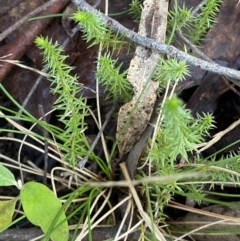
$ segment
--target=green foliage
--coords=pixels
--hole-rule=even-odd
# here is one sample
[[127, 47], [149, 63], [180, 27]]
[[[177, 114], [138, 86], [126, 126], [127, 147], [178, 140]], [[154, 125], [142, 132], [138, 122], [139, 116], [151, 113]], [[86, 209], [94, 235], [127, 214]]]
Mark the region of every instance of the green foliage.
[[194, 34], [192, 34], [192, 38], [191, 38], [193, 43], [200, 44], [207, 32], [212, 26], [216, 21], [216, 18], [217, 14], [219, 11], [220, 6], [223, 0], [208, 0], [205, 5], [201, 8], [201, 12], [194, 18], [194, 26], [193, 28]]
[[121, 64], [116, 67], [115, 67], [117, 63], [117, 60], [115, 60], [111, 59], [110, 54], [105, 54], [98, 59], [99, 67], [96, 74], [99, 79], [100, 82], [105, 86], [108, 91], [109, 92], [108, 97], [113, 98], [115, 101], [121, 99], [125, 102], [129, 101], [131, 98], [133, 93], [131, 84], [129, 82], [126, 77], [127, 71], [120, 73], [120, 70], [122, 65]]
[[109, 30], [108, 30], [105, 22], [101, 19], [100, 15], [90, 12], [86, 12], [78, 10], [77, 12], [73, 14], [73, 19], [77, 22], [82, 26], [82, 30], [84, 34], [84, 37], [87, 42], [93, 41], [91, 45], [98, 44], [101, 42], [102, 42], [106, 41], [106, 37], [109, 37]]
[[183, 103], [180, 99], [174, 96], [170, 99], [168, 99], [163, 107], [163, 113], [164, 119], [160, 130], [157, 136], [156, 141], [152, 150], [150, 150], [150, 155], [158, 167], [163, 167], [169, 165], [173, 166], [176, 159], [179, 154], [186, 160], [188, 160], [188, 152], [192, 152], [197, 151], [196, 144], [202, 143], [203, 139], [202, 134], [207, 133], [209, 129], [213, 127], [213, 120], [211, 116], [206, 114], [202, 117], [199, 117], [196, 121], [191, 115], [190, 111], [185, 108]]
[[62, 50], [61, 46], [57, 43], [54, 44], [46, 38], [41, 37], [37, 37], [35, 42], [39, 48], [43, 50], [44, 61], [49, 69], [49, 78], [52, 83], [52, 92], [58, 94], [59, 96], [54, 105], [55, 109], [61, 111], [61, 115], [60, 120], [65, 124], [65, 129], [60, 135], [60, 139], [64, 141], [64, 146], [68, 151], [64, 157], [65, 160], [69, 162], [74, 166], [76, 165], [78, 161], [77, 157], [86, 155], [89, 148], [89, 146], [84, 135], [84, 131], [86, 130], [86, 125], [84, 122], [84, 117], [88, 115], [88, 107], [85, 103], [85, 99], [82, 97], [75, 97], [80, 92], [81, 88], [77, 84], [77, 76], [71, 76], [70, 73], [73, 68], [64, 63], [64, 60], [68, 57], [61, 54], [63, 50]]
[[[183, 102], [175, 95], [172, 96], [173, 90], [171, 94], [167, 93], [165, 95], [171, 95], [162, 104], [159, 110], [160, 120], [159, 125], [154, 128], [158, 129], [155, 137], [150, 142], [151, 147], [148, 151], [148, 156], [151, 167], [151, 176], [160, 175], [173, 175], [177, 173], [186, 173], [195, 171], [208, 174], [200, 180], [187, 180], [181, 181], [175, 180], [165, 183], [154, 183], [143, 189], [145, 193], [149, 192], [152, 198], [149, 200], [151, 207], [155, 212], [154, 216], [160, 220], [166, 217], [162, 210], [171, 199], [173, 195], [177, 195], [186, 196], [200, 202], [204, 200], [210, 202], [206, 198], [203, 189], [204, 185], [207, 183], [213, 188], [216, 183], [220, 184], [223, 189], [225, 182], [235, 183], [239, 183], [239, 170], [240, 166], [239, 159], [240, 153], [230, 155], [217, 160], [215, 155], [211, 158], [201, 159], [196, 145], [203, 142], [205, 137], [210, 135], [209, 130], [214, 127], [213, 117], [209, 114], [203, 112], [194, 119], [190, 111], [186, 109]], [[167, 38], [169, 44], [173, 41], [176, 31], [189, 35], [193, 43], [200, 44], [205, 37], [208, 30], [214, 23], [222, 0], [208, 0], [198, 14], [192, 15], [192, 10], [186, 8], [184, 4], [180, 7], [176, 1], [173, 9], [170, 13], [168, 22], [170, 33]], [[154, 77], [168, 90], [170, 83], [176, 84], [173, 87], [189, 73], [185, 62], [179, 62], [173, 59], [166, 60], [161, 59], [160, 63], [157, 68]], [[139, 177], [147, 175], [146, 173], [140, 172]], [[182, 28], [186, 29], [182, 32]]]
[[[202, 142], [204, 135], [209, 135], [209, 129], [214, 128], [214, 122], [212, 117], [209, 113], [194, 119], [190, 111], [186, 109], [182, 101], [177, 96], [173, 95], [170, 99], [169, 97], [161, 108], [163, 116], [163, 120], [151, 149], [149, 151], [149, 156], [151, 160], [151, 164], [153, 167], [152, 175], [167, 175], [167, 176], [182, 172], [188, 172], [188, 169], [181, 169], [177, 167], [177, 159], [180, 164], [183, 163], [192, 163], [192, 159], [188, 156], [196, 156], [193, 158], [198, 159], [198, 151], [195, 145]], [[165, 183], [157, 183], [150, 185], [151, 192], [155, 201], [151, 203], [154, 207], [158, 206], [157, 212], [159, 216], [160, 220], [164, 218], [163, 209], [165, 206], [171, 199], [174, 194], [187, 195], [190, 197], [194, 197], [195, 200], [203, 200], [204, 195], [201, 193], [202, 185], [195, 184], [185, 185], [181, 185], [181, 182], [173, 179], [172, 181]], [[203, 168], [204, 172], [208, 173], [206, 169]]]
[[[209, 135], [209, 130], [214, 127], [214, 122], [212, 116], [209, 114], [203, 114], [195, 119], [189, 110], [185, 108], [183, 101], [176, 96], [171, 94], [162, 104], [159, 109], [159, 114], [161, 121], [157, 123], [156, 129], [158, 130], [155, 136], [150, 142], [151, 147], [148, 151], [148, 157], [151, 163], [152, 168], [151, 173], [152, 176], [158, 175], [162, 176], [164, 175], [169, 176], [183, 172], [189, 172], [188, 168], [183, 170], [176, 167], [177, 161], [185, 163], [190, 163], [193, 161], [189, 158], [189, 154], [194, 155], [198, 158], [198, 151], [196, 144], [202, 143], [204, 136]], [[155, 210], [155, 218], [161, 220], [165, 218], [163, 211], [164, 206], [171, 200], [173, 195], [177, 194], [185, 196], [186, 192], [190, 196], [194, 196], [194, 200], [202, 200], [205, 196], [201, 193], [202, 185], [181, 185], [182, 182], [174, 179], [165, 183], [155, 183], [143, 188], [144, 193], [150, 192], [152, 199], [149, 200], [152, 210]], [[185, 78], [185, 76], [189, 74], [187, 65], [185, 61], [178, 61], [174, 59], [169, 59], [167, 60], [161, 59], [160, 63], [157, 68], [154, 77], [168, 90], [169, 84], [173, 81], [173, 89], [179, 81]], [[141, 172], [138, 177], [148, 175], [145, 173]], [[166, 96], [169, 94], [166, 91]]]
[[[29, 182], [20, 187], [20, 200], [23, 206], [24, 212], [27, 218], [34, 224], [41, 227], [42, 230], [45, 234], [50, 228], [51, 232], [50, 236], [53, 240], [62, 241], [68, 240], [68, 236], [69, 232], [67, 220], [62, 208], [61, 202], [50, 189], [48, 189], [45, 185], [33, 182]], [[15, 205], [18, 198], [8, 201], [0, 201], [0, 229], [2, 229], [11, 223], [11, 220], [15, 209]], [[6, 180], [10, 180], [8, 183], [4, 182], [0, 183], [0, 186], [6, 186], [15, 185], [16, 182], [12, 173], [6, 168], [0, 164], [0, 175], [1, 179]]]
[[[216, 156], [214, 155], [207, 163], [206, 160], [200, 160], [199, 163], [203, 164], [202, 170], [203, 169], [209, 173], [214, 181], [219, 183], [219, 185], [221, 185], [222, 190], [226, 182], [231, 182], [234, 186], [234, 184], [238, 184], [240, 182], [240, 178], [239, 174], [240, 170], [240, 153], [238, 150], [238, 152], [234, 154], [232, 153], [226, 156], [222, 156], [222, 157], [216, 160]], [[210, 183], [210, 189], [214, 187], [214, 182]]]
[[133, 14], [134, 18], [133, 16], [135, 22], [138, 22], [136, 23], [140, 22], [142, 10], [142, 1], [140, 0], [132, 0], [132, 3], [131, 1], [130, 6], [129, 13]]
[[169, 12], [169, 18], [168, 22], [169, 28], [171, 32], [167, 39], [167, 43], [169, 44], [173, 41], [175, 32], [178, 31], [182, 32], [183, 27], [186, 30], [183, 32], [189, 36], [192, 42], [198, 45], [204, 40], [207, 32], [212, 26], [216, 22], [216, 18], [218, 11], [219, 13], [219, 8], [223, 0], [209, 0], [200, 8], [200, 12], [192, 16], [192, 9], [187, 9], [185, 5], [179, 6], [177, 1], [175, 0], [173, 10]]
[[181, 31], [182, 27], [184, 27], [188, 28], [191, 26], [193, 19], [193, 17], [191, 13], [191, 9], [187, 9], [184, 3], [182, 7], [181, 8], [178, 4], [176, 0], [175, 1], [173, 10], [169, 11], [168, 26], [171, 31], [166, 41], [168, 44], [172, 43], [176, 31]]
[[0, 163], [0, 186], [9, 186], [14, 185], [18, 187], [18, 183], [17, 183], [13, 174], [4, 166]]
[[98, 13], [86, 12], [78, 10], [77, 12], [73, 14], [73, 20], [77, 22], [76, 23], [80, 24], [82, 28], [82, 32], [84, 33], [84, 39], [89, 43], [89, 47], [90, 47], [97, 44], [101, 44], [101, 48], [100, 50], [106, 49], [108, 51], [110, 47], [114, 50], [118, 48], [121, 48], [122, 44], [128, 43], [124, 41], [124, 36], [114, 35], [111, 30], [107, 28], [107, 24], [103, 21]]
[[[97, 59], [97, 63], [98, 67], [96, 74], [100, 81], [105, 87], [108, 93], [108, 97], [110, 97], [116, 100], [120, 98], [124, 101], [129, 101], [132, 95], [132, 90], [131, 86], [127, 80], [126, 75], [127, 71], [121, 73], [121, 64], [115, 68], [117, 61], [111, 58], [111, 54], [109, 52]], [[90, 46], [101, 43], [100, 46], [100, 52], [104, 49], [110, 50], [108, 49], [111, 47], [113, 51], [118, 48], [120, 49], [124, 43], [124, 36], [122, 37], [115, 35], [108, 29], [106, 25], [101, 19], [99, 15], [88, 12], [78, 11], [74, 14], [73, 19], [81, 25], [84, 33], [84, 36], [87, 42], [91, 42]]]
[[67, 223], [65, 214], [63, 213], [62, 206], [60, 200], [56, 197], [54, 193], [44, 185], [39, 183], [31, 182], [27, 182], [23, 187], [20, 192], [20, 198], [23, 208], [25, 214], [29, 220], [35, 225], [40, 226], [43, 232], [46, 233], [50, 229], [52, 230], [50, 236], [53, 240], [62, 241], [68, 240], [69, 231], [68, 227], [68, 223]]
[[[90, 149], [88, 142], [84, 135], [84, 131], [86, 130], [84, 119], [88, 114], [88, 107], [85, 103], [85, 98], [75, 96], [82, 90], [77, 84], [77, 77], [70, 75], [72, 68], [64, 63], [67, 56], [62, 55], [62, 49], [57, 42], [54, 44], [46, 38], [38, 37], [35, 42], [39, 48], [43, 50], [44, 61], [49, 69], [49, 79], [52, 83], [52, 92], [58, 94], [59, 96], [54, 105], [55, 109], [61, 111], [60, 121], [62, 121], [66, 129], [57, 137], [64, 142], [64, 160], [70, 163], [73, 167], [79, 162], [79, 158], [87, 155], [89, 156], [88, 150]], [[132, 92], [131, 86], [126, 78], [126, 72], [120, 73], [121, 65], [115, 67], [117, 60], [110, 59], [110, 54], [106, 54], [98, 59], [98, 65], [97, 76], [105, 87], [109, 94], [108, 97], [111, 97], [115, 100], [120, 98], [124, 101], [129, 100]], [[93, 40], [93, 44], [101, 42], [115, 44], [118, 42], [111, 39], [103, 39], [103, 31], [111, 35], [109, 30], [103, 30], [105, 25], [96, 26], [93, 24], [99, 24], [99, 17], [92, 14], [78, 11], [74, 17], [83, 25], [87, 35], [88, 31], [93, 31], [93, 33], [88, 36], [87, 41]], [[92, 153], [89, 154], [103, 167], [101, 160]]]
[[162, 59], [161, 57], [160, 62], [157, 67], [154, 76], [154, 78], [157, 80], [166, 88], [167, 84], [168, 86], [169, 81], [174, 81], [174, 82], [178, 81], [186, 79], [185, 78], [185, 76], [189, 75], [189, 72], [188, 67], [186, 63], [186, 61], [178, 61], [175, 59], [171, 59], [165, 60], [163, 57]]

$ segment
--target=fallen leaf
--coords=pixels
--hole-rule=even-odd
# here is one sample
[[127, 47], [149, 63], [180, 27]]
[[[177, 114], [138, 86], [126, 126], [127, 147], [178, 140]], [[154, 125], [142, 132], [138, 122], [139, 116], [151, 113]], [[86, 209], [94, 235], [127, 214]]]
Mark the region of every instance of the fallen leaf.
[[[160, 83], [152, 81], [151, 76], [156, 66], [160, 56], [158, 53], [140, 46], [138, 46], [135, 53], [135, 57], [132, 59], [127, 77], [132, 85], [134, 92], [134, 96], [132, 100], [121, 107], [118, 118], [117, 135], [119, 140], [118, 147], [121, 156], [129, 151], [140, 137], [140, 136], [146, 127], [151, 116], [156, 99], [156, 92]], [[147, 0], [144, 4], [141, 21], [138, 33], [144, 36], [150, 37], [163, 43], [165, 40], [168, 6], [168, 1], [162, 0], [157, 1]]]
[[12, 217], [14, 212], [17, 199], [17, 198], [14, 199], [6, 201], [0, 201], [0, 230], [4, 228], [12, 222]]
[[20, 192], [20, 199], [23, 206], [24, 212], [28, 219], [35, 225], [39, 225], [45, 234], [49, 229], [51, 225], [53, 225], [54, 231], [52, 232], [50, 237], [54, 240], [59, 241], [63, 241], [68, 240], [68, 234], [69, 232], [65, 214], [62, 212], [59, 216], [54, 226], [53, 224], [62, 207], [60, 200], [56, 197], [54, 193], [44, 185], [39, 183], [31, 182], [27, 182], [23, 187]]
[[[5, 45], [0, 48], [0, 56], [3, 56], [11, 54], [7, 59], [10, 60], [19, 60], [31, 45], [32, 45], [35, 38], [38, 35], [49, 25], [52, 20], [52, 18], [45, 18], [47, 19], [42, 19], [34, 21], [29, 23], [28, 28], [25, 28], [20, 35], [11, 42]], [[47, 14], [56, 13], [60, 11], [68, 2], [68, 0], [59, 0], [55, 5], [54, 3], [51, 7], [40, 13], [43, 14]], [[8, 73], [9, 73], [13, 66], [12, 64], [6, 62], [2, 62], [1, 64], [0, 73], [0, 82], [5, 78]]]

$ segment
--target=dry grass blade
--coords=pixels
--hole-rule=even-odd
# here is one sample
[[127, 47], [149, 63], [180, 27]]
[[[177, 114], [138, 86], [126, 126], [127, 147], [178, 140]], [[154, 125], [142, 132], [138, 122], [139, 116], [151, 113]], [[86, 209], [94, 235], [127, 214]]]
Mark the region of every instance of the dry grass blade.
[[39, 74], [45, 77], [48, 77], [48, 74], [43, 72], [43, 71], [38, 70], [34, 68], [32, 68], [23, 64], [21, 64], [21, 62], [17, 60], [10, 60], [4, 59], [0, 59], [0, 61], [5, 62], [7, 62], [13, 64], [22, 68], [30, 70]]
[[203, 147], [198, 151], [201, 152], [207, 149], [213, 145], [217, 142], [225, 135], [232, 130], [237, 126], [240, 124], [240, 119], [238, 120], [233, 123], [227, 128], [225, 130], [218, 133], [214, 135], [213, 139], [206, 143], [203, 143], [196, 146], [198, 147]]
[[143, 208], [140, 200], [138, 196], [137, 192], [132, 183], [126, 167], [125, 163], [121, 163], [120, 166], [123, 172], [125, 178], [129, 183], [129, 188], [135, 202], [139, 212], [144, 221], [151, 231], [153, 231], [158, 239], [158, 240], [162, 241], [166, 241], [165, 237], [162, 234], [159, 230], [157, 226], [153, 223], [152, 223], [150, 218], [148, 214], [145, 212]]
[[237, 218], [224, 215], [213, 213], [208, 211], [202, 210], [195, 208], [190, 207], [182, 204], [177, 203], [173, 201], [169, 201], [171, 202], [166, 206], [184, 210], [190, 212], [197, 213], [199, 214], [208, 216], [218, 218], [224, 220], [232, 221], [238, 223], [240, 223], [240, 218]]

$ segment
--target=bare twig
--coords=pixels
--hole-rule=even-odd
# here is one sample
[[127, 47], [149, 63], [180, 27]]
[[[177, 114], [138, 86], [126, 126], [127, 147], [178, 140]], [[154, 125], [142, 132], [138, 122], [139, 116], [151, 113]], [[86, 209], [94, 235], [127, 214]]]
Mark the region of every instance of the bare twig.
[[0, 34], [0, 42], [5, 38], [11, 33], [18, 28], [31, 17], [46, 9], [54, 4], [60, 0], [52, 0], [40, 6], [31, 12], [29, 13], [14, 24], [10, 27]]
[[[176, 35], [187, 45], [192, 49], [193, 53], [197, 54], [199, 57], [207, 61], [214, 63], [215, 62], [211, 59], [199, 49], [189, 40], [183, 35], [178, 31], [176, 31]], [[234, 80], [230, 80], [223, 77], [224, 82], [226, 83], [233, 92], [240, 96], [240, 92], [235, 89], [234, 86], [229, 83], [228, 80], [231, 81], [238, 86], [240, 86], [240, 83], [239, 83]]]
[[200, 10], [203, 5], [205, 5], [208, 0], [202, 0], [199, 4], [192, 9], [191, 14], [194, 15]]
[[78, 164], [79, 168], [82, 169], [83, 169], [86, 163], [91, 152], [95, 147], [103, 132], [106, 127], [107, 123], [109, 122], [110, 118], [111, 117], [113, 113], [116, 108], [116, 103], [107, 114], [106, 117], [105, 121], [98, 133], [87, 154]]
[[147, 48], [150, 48], [154, 50], [158, 51], [162, 54], [166, 54], [170, 56], [179, 60], [185, 60], [189, 64], [201, 69], [222, 75], [231, 78], [231, 81], [235, 83], [234, 79], [240, 80], [240, 71], [225, 67], [219, 65], [215, 63], [210, 63], [208, 62], [190, 55], [180, 50], [173, 46], [157, 42], [152, 39], [142, 36], [133, 31], [126, 28], [115, 20], [101, 13], [92, 7], [83, 0], [72, 0], [73, 3], [79, 8], [84, 11], [90, 11], [95, 13], [101, 16], [102, 20], [106, 22], [111, 29], [113, 31], [120, 34], [124, 35], [127, 39]]
[[[34, 93], [42, 79], [43, 79], [44, 76], [42, 75], [40, 75], [35, 82], [28, 94], [24, 100], [22, 104], [22, 106], [24, 109], [27, 105], [30, 99]], [[45, 68], [41, 70], [42, 73], [46, 73], [48, 69], [49, 68]], [[17, 116], [20, 116], [22, 113], [22, 109], [18, 109], [20, 110], [18, 111]], [[47, 77], [47, 74], [46, 75]]]
[[187, 45], [192, 49], [193, 53], [197, 54], [198, 56], [204, 60], [214, 63], [214, 61], [206, 55], [200, 50], [189, 40], [182, 34], [178, 31], [176, 31], [176, 35]]
[[203, 147], [198, 151], [201, 152], [207, 149], [213, 145], [217, 142], [225, 135], [235, 128], [237, 126], [240, 124], [240, 119], [239, 119], [233, 123], [227, 128], [224, 130], [219, 132], [213, 136], [213, 139], [206, 143], [198, 144], [197, 147]]

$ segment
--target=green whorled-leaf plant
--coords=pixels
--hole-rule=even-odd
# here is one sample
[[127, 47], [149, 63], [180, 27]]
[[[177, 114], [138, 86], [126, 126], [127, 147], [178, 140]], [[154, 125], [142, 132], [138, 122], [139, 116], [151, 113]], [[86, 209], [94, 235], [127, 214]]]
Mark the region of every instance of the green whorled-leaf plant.
[[224, 0], [208, 0], [203, 6], [201, 9], [200, 13], [197, 14], [193, 19], [193, 23], [194, 27], [193, 28], [193, 33], [195, 33], [191, 35], [191, 41], [196, 44], [198, 45], [202, 42], [201, 41], [205, 39], [205, 36], [207, 32], [213, 25], [216, 21], [216, 17], [218, 12], [219, 12], [220, 6], [223, 1]]
[[87, 12], [79, 10], [77, 12], [73, 14], [73, 20], [81, 26], [81, 31], [82, 31], [84, 35], [84, 39], [89, 43], [89, 47], [101, 43], [101, 47], [100, 51], [101, 51], [105, 49], [108, 51], [110, 47], [114, 50], [118, 48], [119, 50], [123, 44], [130, 44], [124, 40], [124, 36], [120, 36], [117, 34], [113, 34], [112, 32], [107, 26], [106, 22], [102, 21], [102, 20], [99, 14], [91, 12]]
[[[170, 97], [165, 98], [159, 109], [160, 117], [161, 121], [156, 124], [155, 129], [157, 129], [156, 136], [150, 139], [150, 147], [148, 151], [148, 156], [150, 160], [149, 165], [150, 166], [148, 175], [173, 175], [177, 173], [184, 173], [196, 171], [207, 175], [199, 180], [184, 180], [178, 181], [173, 178], [171, 181], [162, 183], [153, 183], [147, 186], [143, 186], [143, 190], [148, 198], [149, 210], [152, 210], [153, 214], [150, 214], [154, 220], [162, 220], [166, 217], [163, 210], [167, 203], [172, 199], [174, 195], [179, 195], [193, 199], [199, 202], [205, 201], [209, 202], [205, 195], [204, 185], [209, 184], [212, 188], [217, 183], [223, 187], [226, 182], [232, 183], [233, 185], [239, 182], [239, 173], [240, 166], [239, 157], [239, 153], [233, 154], [223, 157], [216, 161], [216, 154], [211, 157], [202, 158], [196, 145], [204, 142], [204, 137], [210, 136], [210, 129], [214, 128], [214, 123], [213, 116], [208, 113], [203, 113], [195, 118], [192, 116], [191, 111], [186, 108], [182, 100], [171, 92], [167, 94]], [[184, 62], [168, 59], [170, 60], [162, 60], [160, 66], [162, 73], [157, 69], [157, 79], [164, 79], [163, 83], [167, 90], [171, 82], [174, 90], [174, 80], [178, 78], [178, 81], [183, 78], [188, 73], [186, 63], [184, 68]], [[138, 177], [147, 176], [146, 172], [139, 171]], [[215, 199], [210, 201], [218, 203]], [[150, 192], [150, 194], [145, 193]]]
[[73, 14], [73, 19], [81, 25], [82, 29], [81, 29], [84, 34], [84, 39], [88, 42], [92, 41], [91, 45], [98, 44], [104, 41], [108, 42], [110, 36], [108, 35], [111, 35], [109, 29], [108, 31], [107, 26], [105, 22], [101, 19], [100, 15], [90, 12], [85, 12], [78, 10], [77, 12]]
[[178, 5], [176, 1], [175, 1], [173, 9], [170, 12], [169, 10], [168, 25], [168, 31], [169, 33], [166, 39], [166, 41], [169, 45], [173, 41], [175, 34], [176, 31], [181, 31], [182, 27], [184, 27], [191, 28], [192, 26], [193, 17], [191, 13], [191, 9], [186, 8], [185, 4], [181, 7]]
[[133, 14], [134, 21], [136, 22], [140, 22], [142, 10], [142, 2], [144, 1], [140, 0], [131, 0], [133, 1], [129, 4], [130, 6], [130, 10], [128, 11], [132, 14]]
[[[87, 99], [75, 96], [80, 92], [81, 88], [77, 83], [77, 76], [72, 76], [71, 73], [73, 67], [67, 65], [64, 61], [66, 60], [67, 56], [62, 55], [63, 48], [57, 43], [52, 43], [52, 41], [42, 37], [37, 37], [35, 42], [39, 48], [43, 50], [44, 62], [49, 70], [48, 77], [52, 84], [52, 93], [59, 95], [54, 105], [54, 109], [61, 111], [60, 121], [64, 124], [65, 128], [59, 137], [64, 143], [64, 160], [70, 162], [74, 167], [78, 163], [81, 157], [89, 155], [88, 151], [90, 148], [84, 134], [87, 127], [84, 121], [85, 116], [89, 115], [88, 106], [85, 104]], [[96, 74], [102, 84], [105, 86], [109, 96], [116, 100], [120, 99], [125, 101], [130, 98], [131, 92], [132, 94], [131, 86], [126, 78], [126, 71], [122, 73], [120, 72], [121, 64], [117, 66], [117, 61], [110, 58], [110, 53], [103, 55], [97, 59], [98, 68]], [[119, 46], [124, 43], [121, 38], [112, 34], [98, 14], [94, 14], [90, 12], [78, 11], [73, 16], [73, 18], [76, 22], [81, 24], [82, 30], [84, 34], [84, 38], [89, 42], [90, 46], [101, 43], [101, 50], [110, 48], [114, 51]], [[100, 159], [98, 158], [92, 153], [94, 159]]]
[[60, 139], [64, 142], [64, 146], [67, 150], [66, 154], [64, 155], [64, 159], [69, 162], [74, 166], [78, 163], [78, 156], [82, 156], [86, 155], [89, 148], [88, 143], [84, 135], [84, 131], [86, 130], [86, 125], [84, 121], [84, 117], [88, 115], [88, 108], [83, 97], [76, 97], [76, 94], [80, 92], [80, 88], [77, 84], [77, 77], [70, 75], [72, 68], [63, 62], [68, 57], [63, 55], [61, 46], [57, 43], [52, 43], [48, 38], [44, 39], [43, 37], [37, 37], [35, 42], [38, 47], [43, 50], [44, 60], [46, 66], [49, 70], [48, 76], [52, 83], [52, 92], [59, 95], [54, 105], [54, 108], [62, 112], [60, 118], [60, 120], [64, 123], [65, 127], [64, 131], [60, 135]]
[[[214, 122], [212, 116], [209, 114], [204, 114], [196, 119], [192, 116], [190, 110], [186, 109], [182, 100], [173, 93], [174, 88], [179, 81], [185, 78], [188, 73], [188, 69], [185, 61], [178, 61], [174, 59], [169, 59], [167, 60], [161, 59], [159, 66], [156, 70], [155, 77], [158, 80], [162, 80], [162, 84], [166, 89], [165, 97], [159, 109], [160, 121], [156, 123], [155, 129], [157, 130], [156, 133], [150, 141], [150, 147], [148, 151], [148, 159], [150, 160], [151, 172], [149, 175], [171, 175], [186, 171], [175, 167], [177, 164], [177, 160], [182, 159], [187, 163], [192, 161], [189, 158], [189, 153], [196, 154], [198, 157], [198, 151], [196, 145], [202, 143], [204, 139], [204, 135], [209, 135], [209, 129], [214, 128]], [[148, 199], [151, 210], [155, 210], [157, 205], [158, 207], [156, 212], [157, 217], [161, 219], [165, 217], [163, 213], [163, 209], [167, 203], [171, 200], [172, 195], [177, 193], [184, 196], [188, 191], [190, 196], [191, 194], [199, 192], [203, 185], [183, 186], [175, 179], [166, 183], [156, 183], [148, 185], [148, 187], [143, 187], [143, 191], [150, 191], [151, 195], [155, 201]], [[140, 177], [147, 175], [146, 173], [141, 172]], [[172, 84], [172, 91], [167, 91]], [[202, 199], [203, 195], [199, 195], [198, 199]]]
[[[196, 13], [192, 13], [193, 9], [194, 8], [188, 9], [184, 3], [181, 7], [178, 3], [177, 0], [175, 0], [173, 9], [169, 12], [168, 27], [170, 33], [167, 37], [167, 43], [169, 44], [173, 42], [176, 30], [187, 36], [194, 44], [199, 45], [206, 37], [207, 32], [213, 25], [216, 21], [216, 17], [219, 11], [221, 3], [224, 1], [222, 0], [207, 0], [205, 3]], [[183, 32], [182, 29], [188, 30]]]
[[175, 95], [169, 99], [168, 98], [163, 106], [163, 122], [160, 130], [157, 136], [156, 140], [156, 144], [152, 150], [150, 150], [150, 155], [152, 155], [153, 159], [157, 166], [174, 165], [176, 158], [180, 155], [186, 160], [188, 160], [188, 152], [197, 152], [196, 144], [202, 143], [203, 139], [203, 134], [208, 133], [208, 130], [213, 127], [213, 119], [210, 114], [206, 114], [202, 117], [200, 117], [196, 120], [192, 117], [190, 110], [186, 109], [182, 101]]
[[127, 71], [125, 71], [121, 72], [121, 64], [116, 67], [117, 63], [117, 60], [112, 59], [110, 55], [111, 54], [103, 54], [98, 60], [99, 66], [96, 75], [99, 79], [100, 83], [102, 83], [105, 87], [108, 92], [109, 93], [107, 97], [111, 98], [116, 101], [116, 100], [120, 100], [124, 102], [126, 102], [130, 100], [133, 94], [132, 86], [129, 82], [126, 77]]
[[[196, 144], [202, 143], [204, 135], [208, 135], [208, 130], [214, 127], [214, 122], [212, 116], [209, 114], [204, 114], [196, 119], [194, 119], [189, 109], [186, 109], [182, 100], [175, 95], [173, 93], [174, 88], [178, 82], [184, 79], [186, 75], [190, 75], [185, 61], [178, 61], [174, 59], [169, 59], [167, 60], [161, 59], [156, 71], [155, 77], [157, 80], [161, 80], [163, 86], [168, 90], [170, 85], [174, 87], [169, 97], [165, 98], [159, 109], [159, 112], [162, 117], [161, 122], [157, 123], [159, 131], [157, 133], [152, 147], [149, 151], [149, 154], [157, 165], [162, 167], [170, 164], [173, 168], [176, 157], [180, 155], [187, 159], [188, 159], [188, 152], [197, 152]], [[166, 91], [165, 96], [169, 95]]]

